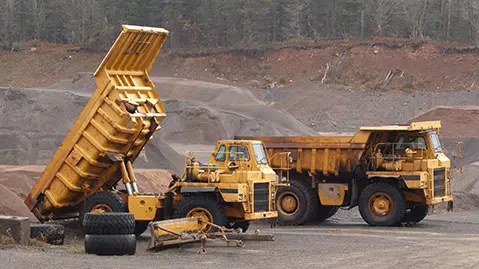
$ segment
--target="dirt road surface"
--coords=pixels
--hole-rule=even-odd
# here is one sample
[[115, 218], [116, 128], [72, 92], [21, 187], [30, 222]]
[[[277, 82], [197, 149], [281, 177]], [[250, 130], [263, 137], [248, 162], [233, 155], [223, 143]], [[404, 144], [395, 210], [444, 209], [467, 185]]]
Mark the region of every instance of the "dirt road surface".
[[260, 229], [264, 233], [274, 233], [276, 242], [246, 242], [246, 248], [207, 247], [207, 255], [198, 255], [199, 245], [195, 244], [151, 253], [145, 251], [150, 236], [146, 234], [139, 238], [137, 256], [110, 257], [82, 254], [81, 238], [61, 247], [35, 248], [17, 248], [0, 250], [0, 257], [2, 268], [98, 268], [197, 268], [205, 266], [209, 268], [385, 268], [403, 268], [420, 267], [441, 268], [478, 268], [479, 261], [479, 213], [466, 212], [430, 215], [424, 222], [414, 227], [381, 228], [366, 226], [355, 212], [350, 216], [340, 216], [349, 213], [342, 213], [321, 225], [313, 225], [297, 227], [281, 227], [271, 228], [255, 224], [252, 229]]

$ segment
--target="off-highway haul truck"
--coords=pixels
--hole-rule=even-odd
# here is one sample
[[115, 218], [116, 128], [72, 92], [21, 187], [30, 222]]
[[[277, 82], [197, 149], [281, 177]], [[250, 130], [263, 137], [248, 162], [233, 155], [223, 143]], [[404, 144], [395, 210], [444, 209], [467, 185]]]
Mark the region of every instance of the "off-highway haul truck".
[[[276, 173], [269, 167], [262, 141], [220, 141], [208, 164], [201, 164], [192, 152], [187, 154], [185, 171], [182, 177], [171, 182], [169, 190], [162, 194], [153, 194], [142, 191], [136, 178], [132, 165], [155, 131], [160, 129], [160, 124], [165, 117], [165, 110], [148, 73], [168, 34], [166, 30], [159, 28], [141, 27], [124, 25], [122, 32], [95, 73], [97, 88], [39, 179], [24, 202], [40, 221], [81, 217], [88, 212], [131, 212], [136, 220], [136, 233], [141, 234], [152, 220], [187, 217], [199, 217], [212, 223], [246, 229], [250, 220], [276, 218], [274, 199], [276, 190]], [[211, 225], [205, 224], [204, 231], [211, 230]]]
[[[312, 220], [324, 220], [334, 215], [340, 207], [351, 208], [358, 206], [362, 218], [372, 226], [391, 226], [406, 222], [419, 222], [426, 217], [430, 205], [446, 203], [448, 210], [452, 210], [453, 200], [451, 193], [451, 163], [444, 153], [438, 135], [441, 124], [437, 122], [418, 122], [407, 125], [401, 125], [374, 127], [361, 127], [354, 136], [285, 137], [237, 137], [237, 139], [252, 139], [262, 141], [265, 145], [269, 154], [288, 151], [293, 159], [290, 186], [281, 187], [277, 192], [276, 207], [279, 213], [278, 222], [287, 225], [300, 225]], [[270, 164], [274, 168], [280, 163], [273, 159]]]

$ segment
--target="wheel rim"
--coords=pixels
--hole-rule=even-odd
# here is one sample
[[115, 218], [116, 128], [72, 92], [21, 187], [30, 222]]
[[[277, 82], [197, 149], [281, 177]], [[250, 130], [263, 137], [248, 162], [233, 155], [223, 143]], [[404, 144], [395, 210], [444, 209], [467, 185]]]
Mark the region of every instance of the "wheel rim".
[[[214, 223], [214, 220], [212, 214], [207, 209], [198, 207], [192, 209], [187, 213], [186, 217], [191, 217], [200, 218], [204, 220], [209, 222]], [[209, 232], [212, 228], [211, 226], [205, 223], [203, 223], [202, 226], [202, 231], [207, 232]]]
[[386, 217], [390, 215], [393, 209], [394, 204], [393, 199], [389, 195], [385, 193], [380, 192], [372, 195], [369, 199], [368, 204], [368, 208], [369, 210], [374, 216], [379, 217]]
[[300, 206], [300, 200], [298, 196], [295, 193], [287, 191], [288, 192], [282, 192], [279, 196], [276, 202], [276, 207], [281, 214], [289, 216], [295, 215], [299, 210]]
[[113, 212], [112, 208], [108, 205], [106, 204], [96, 204], [90, 211], [90, 212], [95, 213], [109, 213]]

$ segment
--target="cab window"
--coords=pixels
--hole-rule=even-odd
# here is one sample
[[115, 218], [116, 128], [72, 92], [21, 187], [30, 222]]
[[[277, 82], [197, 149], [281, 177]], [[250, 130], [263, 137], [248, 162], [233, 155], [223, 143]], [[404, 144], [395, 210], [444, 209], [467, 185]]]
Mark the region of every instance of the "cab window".
[[250, 160], [250, 156], [248, 150], [249, 149], [245, 146], [231, 146], [229, 152], [229, 160], [239, 161], [243, 160], [247, 161]]
[[216, 155], [215, 160], [218, 161], [225, 161], [226, 159], [226, 149], [225, 145], [221, 145]]
[[404, 150], [407, 148], [416, 149], [414, 150], [420, 149], [422, 150], [427, 149], [427, 144], [425, 138], [421, 136], [414, 136], [408, 137], [400, 136], [398, 140], [395, 149], [398, 150]]

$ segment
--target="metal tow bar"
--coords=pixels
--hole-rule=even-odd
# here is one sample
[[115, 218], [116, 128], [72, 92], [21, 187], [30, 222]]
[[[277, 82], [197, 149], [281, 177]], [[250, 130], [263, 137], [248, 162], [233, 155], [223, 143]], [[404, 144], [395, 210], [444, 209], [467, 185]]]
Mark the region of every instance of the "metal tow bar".
[[[196, 242], [200, 242], [200, 248], [198, 254], [207, 254], [206, 245], [211, 246], [239, 247], [243, 248], [245, 246], [244, 241], [274, 241], [273, 235], [267, 234], [260, 234], [259, 230], [257, 230], [252, 234], [241, 233], [243, 232], [239, 229], [235, 230], [226, 228], [204, 220], [200, 218], [183, 218], [161, 221], [151, 222], [149, 226], [152, 237], [149, 245], [148, 250], [153, 251], [158, 251], [170, 246]], [[202, 231], [203, 224], [206, 224], [218, 230], [217, 232], [211, 233], [206, 233]]]

